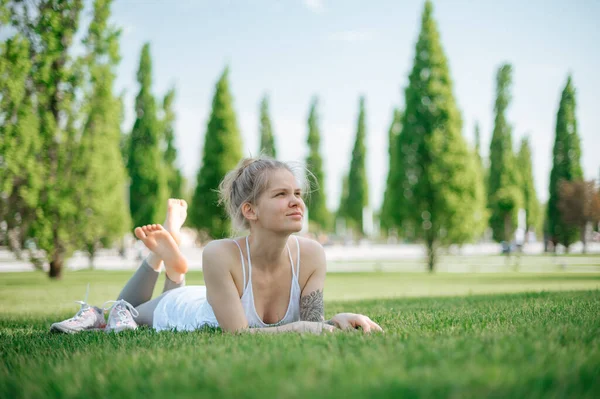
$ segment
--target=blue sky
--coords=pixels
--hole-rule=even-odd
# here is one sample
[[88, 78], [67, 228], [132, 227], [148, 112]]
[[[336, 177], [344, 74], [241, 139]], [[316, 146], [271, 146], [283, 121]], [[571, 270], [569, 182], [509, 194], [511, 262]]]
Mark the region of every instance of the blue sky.
[[[420, 24], [423, 1], [290, 0], [282, 1], [255, 0], [199, 1], [191, 0], [155, 1], [130, 0], [114, 2], [113, 21], [124, 29], [121, 44], [122, 62], [119, 68], [118, 89], [126, 92], [126, 129], [133, 125], [133, 102], [138, 89], [135, 79], [141, 47], [146, 40], [151, 43], [155, 94], [162, 97], [169, 87], [176, 86], [176, 129], [179, 163], [187, 177], [194, 181], [200, 163], [205, 130], [216, 81], [226, 65], [230, 66], [230, 83], [246, 155], [256, 154], [258, 147], [258, 108], [261, 97], [268, 92], [279, 155], [283, 160], [303, 160], [306, 155], [307, 117], [311, 96], [319, 96], [324, 165], [329, 209], [336, 209], [339, 200], [342, 178], [348, 167], [355, 135], [359, 96], [366, 95], [367, 127], [367, 161], [371, 206], [380, 207], [388, 168], [387, 133], [394, 106], [402, 106]], [[479, 121], [482, 135], [483, 155], [487, 155], [493, 127], [495, 76], [498, 66], [505, 61], [513, 65], [513, 101], [507, 115], [513, 126], [514, 147], [527, 133], [533, 145], [534, 176], [539, 198], [546, 201], [558, 102], [568, 74], [572, 73], [577, 92], [578, 129], [582, 140], [582, 163], [586, 178], [598, 178], [600, 171], [600, 117], [597, 97], [600, 92], [600, 30], [593, 28], [600, 15], [600, 1], [492, 1], [434, 0], [434, 12], [454, 83], [454, 92], [463, 120], [463, 136], [472, 143], [475, 122]]]

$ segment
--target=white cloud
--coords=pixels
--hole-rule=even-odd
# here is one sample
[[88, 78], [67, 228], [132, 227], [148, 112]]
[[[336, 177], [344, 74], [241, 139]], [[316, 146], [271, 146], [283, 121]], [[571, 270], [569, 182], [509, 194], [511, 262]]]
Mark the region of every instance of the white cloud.
[[350, 43], [359, 42], [364, 42], [372, 40], [376, 35], [372, 32], [368, 31], [354, 30], [348, 30], [344, 31], [335, 32], [329, 35], [327, 39], [334, 41], [341, 41]]
[[303, 4], [310, 10], [315, 13], [321, 13], [325, 11], [324, 2], [324, 0], [303, 0]]

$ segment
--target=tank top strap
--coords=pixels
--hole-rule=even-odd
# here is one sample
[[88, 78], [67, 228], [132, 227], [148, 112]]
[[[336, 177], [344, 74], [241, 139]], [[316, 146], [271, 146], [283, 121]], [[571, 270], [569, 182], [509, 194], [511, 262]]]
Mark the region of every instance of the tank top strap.
[[291, 253], [291, 249], [290, 251], [289, 245], [286, 244], [286, 248], [288, 252], [288, 254], [290, 261], [290, 265], [292, 272], [292, 276], [294, 277], [295, 275], [293, 259]]
[[245, 291], [246, 287], [246, 274], [245, 270], [246, 268], [242, 250], [240, 246], [237, 242], [236, 240], [232, 240], [238, 247], [238, 248], [240, 252], [242, 268], [243, 276], [243, 291]]
[[248, 273], [248, 278], [249, 284], [251, 284], [252, 278], [251, 279], [252, 273], [252, 267], [250, 255], [249, 240], [247, 235], [245, 240], [246, 242], [247, 253]]
[[297, 246], [297, 259], [296, 272], [296, 276], [299, 280], [300, 264], [300, 246], [299, 241], [297, 236], [294, 236], [296, 240]]

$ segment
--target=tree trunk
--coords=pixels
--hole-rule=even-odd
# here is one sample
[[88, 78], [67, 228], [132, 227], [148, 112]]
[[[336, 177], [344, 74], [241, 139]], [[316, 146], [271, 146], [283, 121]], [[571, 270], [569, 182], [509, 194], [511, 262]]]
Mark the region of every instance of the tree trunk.
[[428, 271], [432, 274], [435, 270], [435, 266], [437, 261], [437, 252], [434, 244], [435, 244], [434, 240], [430, 238], [429, 237], [426, 241], [428, 260]]
[[89, 261], [88, 265], [89, 269], [94, 269], [94, 265], [95, 257], [97, 250], [99, 246], [97, 243], [87, 243], [86, 247], [88, 256], [88, 261]]
[[64, 257], [62, 253], [55, 253], [52, 260], [51, 259], [49, 270], [49, 277], [55, 279], [61, 279], [62, 277], [62, 270], [64, 262]]
[[95, 255], [95, 251], [93, 252], [88, 253], [89, 267], [89, 269], [93, 270], [94, 268]]

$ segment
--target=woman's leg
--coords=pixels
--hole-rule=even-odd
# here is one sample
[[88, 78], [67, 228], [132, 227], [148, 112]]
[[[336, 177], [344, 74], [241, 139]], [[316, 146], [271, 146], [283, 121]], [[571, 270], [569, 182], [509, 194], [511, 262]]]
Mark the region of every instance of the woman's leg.
[[165, 281], [163, 291], [161, 295], [156, 298], [140, 304], [135, 307], [139, 314], [134, 320], [140, 325], [146, 325], [152, 327], [153, 325], [153, 318], [154, 312], [158, 304], [164, 297], [168, 291], [185, 286], [185, 279], [184, 276], [180, 283], [174, 283], [165, 273]]
[[159, 275], [162, 262], [160, 258], [152, 252], [143, 262], [126, 284], [116, 300], [123, 299], [135, 307], [146, 302], [150, 301], [154, 289]]
[[136, 307], [137, 312], [138, 310], [138, 316], [134, 318], [138, 325], [144, 325], [152, 327], [153, 325], [153, 320], [154, 312], [157, 306], [160, 301], [166, 295], [164, 293], [157, 297]]

